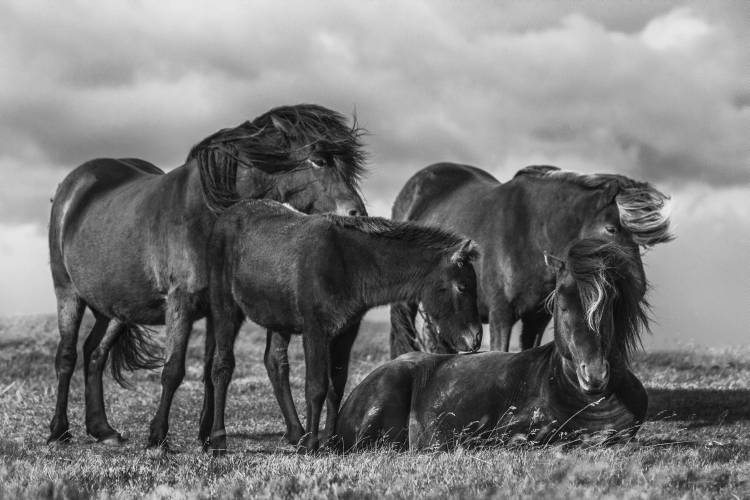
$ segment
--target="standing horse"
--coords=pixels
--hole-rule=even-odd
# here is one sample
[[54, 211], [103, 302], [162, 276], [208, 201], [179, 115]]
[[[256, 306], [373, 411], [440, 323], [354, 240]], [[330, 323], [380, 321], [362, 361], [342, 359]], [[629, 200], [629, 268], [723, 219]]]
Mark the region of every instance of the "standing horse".
[[636, 246], [623, 247], [611, 241], [584, 239], [573, 242], [564, 260], [546, 258], [556, 277], [556, 286], [549, 299], [554, 321], [554, 341], [546, 345], [517, 353], [491, 352], [467, 355], [451, 355], [416, 352], [406, 354], [377, 368], [354, 389], [343, 406], [337, 420], [336, 433], [345, 449], [370, 446], [381, 440], [394, 443], [398, 448], [421, 449], [435, 446], [450, 447], [458, 443], [489, 444], [505, 443], [519, 435], [537, 442], [548, 443], [559, 438], [572, 438], [582, 433], [604, 433], [607, 441], [633, 437], [644, 420], [647, 408], [647, 394], [641, 383], [628, 368], [629, 355], [640, 343], [640, 331], [648, 326], [647, 311], [639, 276], [632, 274], [639, 257]]
[[[477, 267], [479, 283], [479, 308], [483, 321], [489, 323], [492, 349], [508, 351], [512, 326], [520, 318], [523, 322], [521, 344], [523, 349], [539, 345], [550, 316], [544, 307], [544, 300], [554, 287], [554, 276], [542, 263], [543, 252], [559, 253], [577, 238], [601, 238], [624, 245], [636, 244], [647, 247], [672, 240], [665, 208], [666, 196], [647, 183], [612, 174], [579, 174], [548, 166], [534, 166], [521, 169], [510, 182], [501, 183], [485, 171], [469, 166], [441, 162], [425, 168], [409, 179], [394, 202], [392, 218], [435, 224], [473, 239], [483, 249]], [[420, 343], [435, 346], [435, 352], [452, 352], [426, 328], [427, 338], [421, 341], [414, 325], [418, 304], [402, 304], [391, 305], [391, 356], [395, 357], [402, 353], [420, 349]], [[640, 256], [633, 260], [633, 274], [638, 283], [646, 283]]]
[[[370, 308], [397, 300], [420, 300], [434, 319], [436, 325], [450, 334], [451, 346], [458, 350], [476, 350], [480, 347], [482, 330], [476, 306], [476, 277], [471, 263], [476, 254], [474, 243], [439, 229], [375, 218], [324, 215], [308, 216], [266, 200], [253, 200], [236, 204], [218, 220], [213, 231], [209, 250], [211, 315], [214, 319], [214, 344], [207, 339], [206, 374], [211, 374], [211, 381], [206, 381], [204, 410], [213, 406], [214, 412], [203, 411], [200, 439], [218, 454], [226, 450], [224, 415], [227, 389], [234, 367], [233, 344], [244, 317], [281, 334], [302, 334], [306, 365], [306, 399], [307, 433], [300, 443], [300, 450], [311, 451], [317, 449], [319, 420], [324, 399], [328, 393], [326, 435], [332, 432], [347, 378], [350, 353], [357, 331], [350, 329]], [[289, 389], [288, 372], [280, 373], [280, 367], [289, 365], [285, 349], [266, 349], [265, 362], [290, 433], [302, 430]]]
[[[347, 126], [344, 116], [315, 104], [276, 108], [235, 128], [220, 130], [193, 147], [184, 164], [166, 174], [150, 163], [134, 159], [96, 159], [83, 164], [67, 176], [59, 186], [52, 206], [49, 239], [51, 267], [58, 307], [60, 339], [55, 365], [58, 378], [57, 405], [50, 426], [49, 442], [70, 440], [67, 407], [69, 384], [76, 362], [76, 344], [81, 318], [87, 306], [97, 319], [84, 345], [84, 365], [86, 380], [86, 430], [95, 438], [109, 444], [120, 443], [122, 436], [108, 424], [103, 402], [102, 371], [111, 349], [113, 376], [121, 382], [123, 368], [153, 368], [159, 359], [140, 325], [166, 324], [167, 347], [159, 409], [151, 423], [148, 447], [166, 446], [168, 415], [173, 396], [184, 376], [186, 347], [193, 322], [207, 315], [208, 272], [206, 262], [207, 239], [218, 214], [242, 198], [267, 198], [282, 201], [306, 212], [329, 212], [353, 215], [365, 213], [357, 188], [364, 158], [360, 128]], [[207, 331], [213, 331], [213, 318], [207, 316]]]

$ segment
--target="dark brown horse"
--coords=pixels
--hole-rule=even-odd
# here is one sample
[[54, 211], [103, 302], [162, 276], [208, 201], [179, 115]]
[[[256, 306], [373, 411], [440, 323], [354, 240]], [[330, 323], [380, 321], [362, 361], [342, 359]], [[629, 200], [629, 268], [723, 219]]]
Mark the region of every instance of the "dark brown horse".
[[338, 417], [336, 433], [345, 449], [370, 446], [382, 440], [402, 449], [422, 449], [432, 447], [450, 447], [460, 442], [478, 445], [501, 444], [521, 438], [544, 443], [592, 434], [606, 442], [633, 437], [644, 420], [647, 408], [647, 393], [628, 367], [629, 354], [640, 344], [640, 331], [648, 327], [647, 304], [643, 298], [641, 277], [632, 273], [638, 261], [638, 248], [634, 245], [624, 247], [610, 241], [587, 239], [574, 241], [564, 259], [547, 258], [556, 280], [556, 286], [548, 301], [554, 320], [554, 342], [518, 353], [490, 352], [465, 355], [450, 355], [415, 352], [404, 355], [377, 368], [351, 392]]
[[[550, 317], [543, 302], [554, 286], [554, 275], [543, 265], [542, 252], [560, 253], [577, 238], [601, 238], [624, 245], [636, 244], [648, 247], [671, 240], [668, 216], [665, 209], [666, 196], [647, 183], [612, 174], [579, 174], [548, 166], [534, 166], [521, 169], [510, 182], [501, 183], [485, 171], [470, 166], [447, 163], [441, 163], [427, 167], [416, 174], [407, 182], [394, 203], [393, 220], [408, 220], [434, 224], [467, 236], [478, 243], [482, 252], [476, 267], [479, 281], [479, 309], [484, 323], [489, 323], [492, 349], [508, 351], [512, 326], [520, 318], [523, 322], [521, 343], [523, 350], [539, 344]], [[452, 352], [439, 338], [430, 333], [428, 317], [424, 331], [418, 331], [414, 323], [418, 304], [401, 304], [391, 305], [391, 357], [428, 346], [433, 352]], [[639, 256], [633, 262], [633, 274], [640, 283], [646, 282]]]
[[[476, 306], [476, 277], [471, 262], [475, 257], [474, 244], [443, 230], [376, 218], [302, 214], [277, 203], [253, 199], [235, 205], [219, 218], [213, 231], [209, 253], [211, 315], [214, 319], [215, 347], [208, 336], [205, 374], [211, 374], [211, 380], [207, 379], [200, 437], [212, 449], [218, 454], [226, 450], [224, 415], [227, 388], [234, 368], [233, 344], [242, 322], [247, 318], [282, 335], [302, 334], [306, 364], [306, 399], [307, 433], [300, 443], [300, 450], [311, 451], [317, 449], [319, 421], [324, 397], [328, 396], [327, 434], [332, 433], [347, 377], [350, 351], [358, 331], [351, 329], [370, 308], [399, 300], [420, 300], [439, 328], [451, 334], [446, 338], [456, 350], [476, 350], [480, 347], [482, 330]], [[280, 367], [288, 365], [285, 348], [272, 348], [270, 338], [265, 362], [290, 433], [303, 433], [289, 389], [288, 370], [280, 373]]]
[[[357, 187], [364, 157], [357, 125], [349, 127], [342, 115], [314, 104], [276, 108], [235, 128], [220, 130], [193, 147], [184, 164], [166, 174], [150, 163], [134, 159], [98, 159], [87, 162], [70, 173], [58, 187], [52, 207], [49, 235], [52, 274], [57, 299], [60, 340], [56, 361], [58, 380], [57, 405], [50, 427], [49, 441], [68, 441], [67, 397], [76, 359], [76, 341], [84, 309], [88, 306], [97, 320], [84, 345], [84, 366], [86, 373], [86, 427], [89, 434], [106, 443], [118, 443], [122, 436], [108, 424], [103, 401], [102, 372], [110, 350], [113, 375], [121, 381], [123, 368], [155, 367], [160, 357], [141, 325], [166, 324], [167, 347], [159, 409], [151, 424], [148, 447], [165, 445], [171, 399], [183, 379], [186, 348], [193, 322], [207, 314], [208, 270], [206, 264], [207, 239], [218, 214], [242, 198], [265, 198], [279, 200], [307, 212], [335, 212], [348, 215], [359, 215], [365, 212]], [[213, 318], [207, 317], [207, 331], [213, 330]]]

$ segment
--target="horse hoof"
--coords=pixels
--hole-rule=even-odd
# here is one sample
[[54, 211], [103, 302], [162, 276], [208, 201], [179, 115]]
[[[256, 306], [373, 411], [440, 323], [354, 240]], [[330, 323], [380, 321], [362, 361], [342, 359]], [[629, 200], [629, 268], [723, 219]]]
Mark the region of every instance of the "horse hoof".
[[62, 433], [57, 433], [54, 435], [50, 435], [46, 441], [49, 446], [54, 447], [60, 446], [69, 443], [72, 439], [72, 435], [69, 431], [65, 431]]
[[315, 454], [318, 450], [319, 446], [319, 442], [317, 439], [313, 439], [308, 436], [308, 437], [303, 438], [297, 446], [296, 450], [297, 454], [304, 455], [308, 455]]
[[100, 443], [106, 446], [111, 447], [118, 447], [122, 445], [128, 440], [120, 434], [117, 433], [115, 434], [99, 440]]
[[283, 436], [286, 441], [290, 444], [295, 445], [299, 445], [301, 438], [302, 440], [303, 432], [297, 431], [287, 431]]

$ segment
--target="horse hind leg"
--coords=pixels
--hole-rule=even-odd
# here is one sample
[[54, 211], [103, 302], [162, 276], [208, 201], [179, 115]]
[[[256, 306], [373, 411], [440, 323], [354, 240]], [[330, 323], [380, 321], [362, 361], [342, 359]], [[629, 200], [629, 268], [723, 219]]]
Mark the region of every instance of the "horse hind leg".
[[86, 404], [86, 427], [88, 433], [102, 443], [109, 445], [118, 445], [124, 441], [121, 435], [109, 425], [106, 414], [103, 392], [103, 371], [107, 361], [109, 351], [118, 336], [123, 333], [125, 326], [122, 322], [97, 315], [96, 323], [84, 345], [84, 353], [86, 380], [85, 386]]
[[50, 433], [47, 443], [68, 442], [72, 436], [69, 431], [69, 425], [67, 411], [70, 381], [74, 371], [77, 358], [77, 344], [78, 334], [85, 307], [84, 303], [74, 290], [72, 284], [65, 286], [55, 286], [57, 302], [58, 325], [60, 338], [55, 361], [55, 368], [58, 381], [55, 412], [50, 424]]

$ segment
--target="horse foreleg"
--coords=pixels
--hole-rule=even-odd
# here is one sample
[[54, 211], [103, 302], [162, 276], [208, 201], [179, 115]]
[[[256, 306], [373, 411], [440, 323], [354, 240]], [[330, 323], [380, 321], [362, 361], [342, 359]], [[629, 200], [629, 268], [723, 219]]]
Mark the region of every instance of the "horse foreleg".
[[58, 380], [57, 394], [55, 412], [50, 424], [50, 433], [47, 442], [68, 442], [72, 436], [69, 431], [69, 424], [67, 414], [68, 398], [70, 381], [75, 368], [77, 357], [77, 345], [78, 333], [85, 306], [83, 302], [73, 290], [72, 286], [55, 288], [58, 312], [58, 325], [60, 337], [55, 362], [55, 368]]
[[317, 450], [319, 443], [319, 427], [323, 404], [327, 394], [330, 369], [330, 350], [327, 333], [317, 329], [307, 331], [304, 335], [303, 339], [306, 367], [306, 384], [305, 388], [307, 432], [301, 441], [299, 452], [305, 453]]
[[390, 318], [391, 322], [390, 341], [391, 359], [394, 359], [400, 355], [418, 350], [416, 337], [417, 335], [414, 323], [418, 308], [417, 304], [413, 304], [404, 302], [390, 304]]
[[524, 350], [539, 346], [544, 333], [545, 328], [550, 319], [550, 315], [544, 311], [539, 311], [526, 315], [522, 317], [521, 347]]
[[[124, 329], [123, 323], [118, 320], [112, 320], [99, 316], [91, 333], [87, 339], [84, 348], [84, 359], [87, 364], [85, 385], [86, 407], [86, 428], [88, 433], [99, 441], [105, 444], [119, 445], [123, 440], [122, 436], [108, 424], [104, 402], [102, 376], [111, 346]], [[103, 328], [105, 333], [100, 333]]]
[[496, 302], [490, 312], [489, 317], [490, 334], [491, 346], [491, 350], [508, 352], [510, 343], [511, 331], [516, 319], [507, 304]]
[[167, 346], [165, 356], [165, 362], [161, 376], [162, 389], [159, 407], [150, 425], [150, 433], [147, 448], [152, 449], [167, 449], [168, 419], [172, 401], [174, 394], [183, 380], [185, 372], [185, 360], [188, 342], [192, 327], [193, 317], [188, 294], [173, 292], [167, 297], [166, 318], [166, 326]]
[[[213, 423], [208, 447], [203, 448], [208, 451], [209, 447], [215, 456], [226, 453], [227, 447], [227, 440], [224, 419], [227, 389], [230, 382], [235, 365], [234, 348], [234, 343], [243, 318], [237, 313], [229, 313], [222, 307], [215, 308], [212, 303], [212, 311], [215, 327], [214, 332], [215, 350], [211, 373], [211, 377], [214, 393]], [[214, 313], [218, 310], [224, 312], [219, 316]]]
[[210, 313], [206, 318], [206, 328], [204, 352], [204, 367], [203, 374], [204, 390], [202, 410], [201, 409], [199, 428], [199, 441], [205, 450], [209, 444], [210, 436], [210, 432], [213, 425], [214, 399], [214, 388], [212, 380], [212, 369], [216, 343], [215, 341], [214, 322]]
[[348, 371], [352, 346], [357, 337], [360, 325], [361, 319], [355, 322], [352, 326], [344, 330], [331, 341], [330, 348], [330, 375], [329, 386], [326, 399], [327, 405], [327, 414], [326, 423], [322, 438], [325, 443], [335, 432], [338, 413], [348, 377]]
[[284, 437], [289, 443], [297, 445], [305, 432], [299, 419], [290, 389], [289, 376], [288, 347], [291, 335], [288, 333], [284, 333], [267, 330], [267, 336], [266, 349], [264, 355], [264, 362], [274, 393], [283, 415], [287, 429]]

